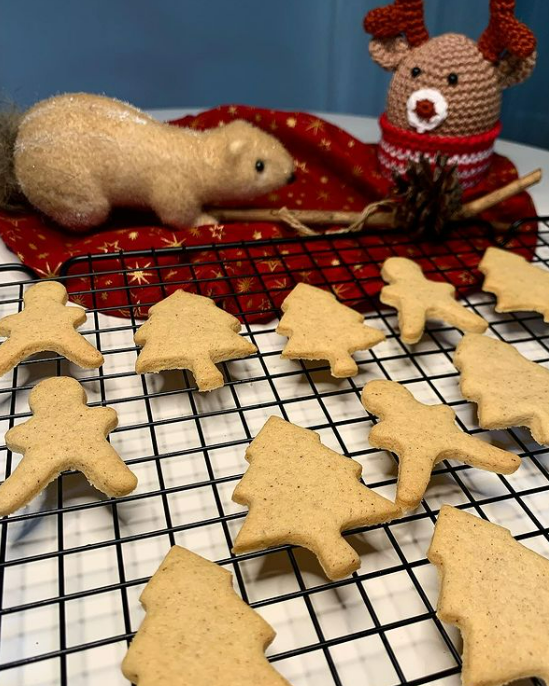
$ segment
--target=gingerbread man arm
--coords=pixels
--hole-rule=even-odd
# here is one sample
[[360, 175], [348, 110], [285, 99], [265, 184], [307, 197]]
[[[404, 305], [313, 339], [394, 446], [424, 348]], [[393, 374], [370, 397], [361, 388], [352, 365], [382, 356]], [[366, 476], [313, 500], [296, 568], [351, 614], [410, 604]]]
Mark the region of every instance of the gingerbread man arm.
[[74, 327], [79, 326], [86, 322], [87, 317], [86, 312], [82, 307], [67, 307], [65, 312], [68, 319]]
[[19, 319], [21, 312], [16, 314], [8, 315], [0, 319], [0, 336], [9, 336], [11, 332], [12, 325]]
[[23, 507], [27, 504], [51, 482], [57, 477], [60, 471], [54, 460], [42, 459], [35, 452], [29, 449], [14, 471], [0, 486], [0, 515], [5, 516]]
[[454, 459], [474, 467], [504, 474], [510, 474], [516, 471], [521, 463], [520, 458], [514, 454], [496, 447], [470, 435], [462, 432], [456, 433], [452, 440], [452, 447], [440, 453], [437, 459], [437, 462], [447, 459]]
[[98, 407], [94, 408], [90, 408], [89, 411], [95, 419], [104, 423], [104, 434], [105, 436], [114, 430], [118, 425], [118, 417], [116, 411], [110, 407]]
[[14, 452], [23, 453], [27, 448], [28, 443], [33, 431], [33, 420], [32, 418], [27, 421], [20, 424], [9, 429], [5, 436], [6, 445]]
[[456, 300], [453, 295], [449, 295], [446, 300], [434, 309], [434, 314], [450, 324], [461, 330], [476, 333], [483, 333], [488, 328], [488, 323], [480, 316], [469, 310]]

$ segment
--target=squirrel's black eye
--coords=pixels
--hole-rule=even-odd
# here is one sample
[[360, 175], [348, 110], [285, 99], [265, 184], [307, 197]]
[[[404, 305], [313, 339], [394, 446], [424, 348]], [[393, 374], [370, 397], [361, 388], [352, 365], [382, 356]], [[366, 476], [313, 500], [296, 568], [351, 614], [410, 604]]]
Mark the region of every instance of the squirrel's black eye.
[[255, 167], [256, 171], [260, 173], [264, 171], [265, 165], [264, 161], [261, 160], [257, 160], [255, 164]]
[[415, 66], [417, 67], [412, 68], [411, 72], [411, 76], [414, 78], [417, 78], [422, 72], [422, 71], [419, 67]]
[[457, 74], [455, 73], [450, 73], [448, 76], [448, 81], [449, 85], [454, 86], [458, 84], [459, 78]]

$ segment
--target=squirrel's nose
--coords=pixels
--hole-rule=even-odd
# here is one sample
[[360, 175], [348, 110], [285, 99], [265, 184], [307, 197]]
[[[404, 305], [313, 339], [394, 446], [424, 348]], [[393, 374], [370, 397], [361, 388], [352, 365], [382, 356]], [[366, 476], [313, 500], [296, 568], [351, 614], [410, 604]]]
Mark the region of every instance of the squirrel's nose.
[[417, 102], [415, 110], [419, 118], [423, 119], [428, 121], [434, 117], [436, 113], [435, 105], [432, 101], [427, 99], [424, 99]]
[[288, 184], [292, 184], [296, 181], [296, 177], [295, 172], [292, 172], [288, 178], [287, 183]]

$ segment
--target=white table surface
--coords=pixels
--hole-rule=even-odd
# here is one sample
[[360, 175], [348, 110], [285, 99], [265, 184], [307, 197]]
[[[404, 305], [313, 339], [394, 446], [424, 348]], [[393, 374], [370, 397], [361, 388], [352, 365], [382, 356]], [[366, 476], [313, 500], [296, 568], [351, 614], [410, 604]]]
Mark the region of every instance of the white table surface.
[[[510, 158], [518, 168], [520, 175], [524, 175], [537, 168], [541, 168], [545, 173], [542, 182], [529, 190], [536, 205], [538, 214], [549, 214], [549, 151], [503, 140], [499, 140], [496, 145], [496, 151]], [[365, 142], [375, 142], [379, 140], [380, 134], [377, 119], [370, 117], [325, 113], [314, 113], [330, 122], [344, 129], [357, 138]], [[186, 109], [174, 108], [172, 109], [158, 109], [148, 110], [150, 114], [161, 120], [171, 120], [200, 111], [195, 108]], [[0, 240], [0, 264], [19, 263], [19, 259]]]

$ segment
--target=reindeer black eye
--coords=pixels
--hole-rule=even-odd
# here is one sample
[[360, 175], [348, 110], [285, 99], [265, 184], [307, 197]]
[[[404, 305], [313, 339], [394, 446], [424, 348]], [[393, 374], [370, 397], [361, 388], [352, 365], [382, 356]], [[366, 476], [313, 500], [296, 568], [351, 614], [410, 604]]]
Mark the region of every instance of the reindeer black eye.
[[458, 84], [459, 78], [457, 74], [455, 73], [450, 73], [448, 76], [448, 81], [449, 85], [454, 86]]
[[262, 160], [257, 160], [255, 164], [255, 168], [258, 173], [262, 173], [264, 171], [265, 165], [264, 161]]
[[419, 67], [415, 66], [417, 67], [412, 68], [411, 72], [411, 76], [414, 78], [416, 78], [421, 75], [422, 71]]

